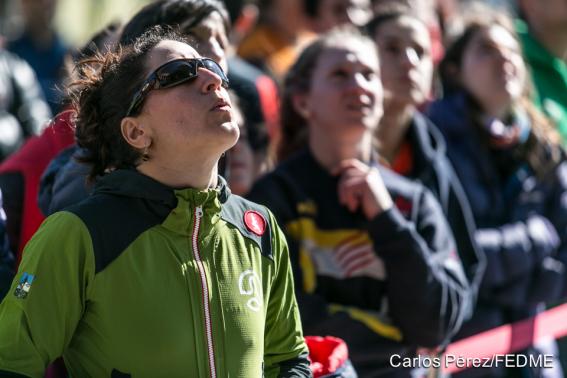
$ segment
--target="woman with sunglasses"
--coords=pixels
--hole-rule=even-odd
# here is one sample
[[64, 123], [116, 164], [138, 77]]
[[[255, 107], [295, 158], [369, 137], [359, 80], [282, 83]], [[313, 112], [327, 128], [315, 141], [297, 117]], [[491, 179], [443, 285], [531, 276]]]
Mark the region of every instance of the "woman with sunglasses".
[[[184, 35], [190, 36], [199, 53], [216, 61], [223, 69], [228, 66], [228, 74], [231, 84], [231, 90], [237, 95], [238, 107], [246, 120], [246, 133], [253, 151], [254, 167], [238, 167], [238, 157], [233, 158], [238, 152], [231, 150], [221, 162], [220, 171], [229, 183], [232, 189], [241, 189], [235, 187], [238, 183], [232, 172], [247, 169], [244, 173], [255, 178], [259, 171], [269, 168], [268, 149], [268, 130], [275, 130], [272, 126], [276, 119], [270, 111], [278, 108], [268, 104], [274, 104], [277, 95], [271, 80], [250, 69], [249, 65], [242, 62], [235, 63], [234, 57], [229, 57], [230, 49], [227, 34], [230, 30], [230, 23], [225, 5], [217, 0], [160, 0], [151, 2], [132, 17], [124, 27], [119, 38], [122, 45], [129, 44], [148, 29], [157, 25], [174, 28]], [[77, 162], [75, 157], [79, 157], [83, 152], [75, 147], [75, 151], [64, 151], [52, 161], [47, 169], [40, 169], [45, 173], [41, 179], [39, 205], [43, 214], [48, 215], [77, 203], [88, 196], [92, 191], [92, 185], [84, 185], [89, 167]], [[26, 232], [27, 241], [39, 226], [40, 222], [31, 226], [31, 232]]]
[[77, 205], [49, 217], [26, 247], [24, 257], [6, 300], [0, 306], [0, 374], [40, 377], [48, 363], [62, 354], [71, 376], [116, 376], [261, 377], [310, 377], [307, 350], [302, 335], [285, 240], [271, 214], [264, 208], [232, 194], [215, 168], [222, 154], [236, 143], [238, 132], [226, 89], [227, 79], [221, 67], [211, 59], [203, 58], [179, 36], [152, 29], [130, 46], [78, 64], [85, 78], [75, 84], [78, 144], [89, 152], [84, 158], [92, 167], [90, 177], [100, 176], [91, 197]]

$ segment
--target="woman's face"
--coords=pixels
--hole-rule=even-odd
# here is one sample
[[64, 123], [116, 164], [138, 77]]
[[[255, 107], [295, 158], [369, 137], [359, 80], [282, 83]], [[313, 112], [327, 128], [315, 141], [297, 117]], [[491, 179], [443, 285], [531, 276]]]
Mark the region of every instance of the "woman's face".
[[[196, 78], [171, 88], [155, 90], [149, 92], [137, 121], [141, 128], [146, 128], [151, 141], [150, 154], [152, 159], [161, 159], [167, 164], [181, 164], [188, 159], [219, 155], [234, 145], [238, 139], [239, 131], [233, 113], [227, 90], [222, 86], [220, 77], [208, 70], [200, 67]], [[150, 52], [146, 61], [147, 75], [166, 62], [181, 58], [197, 58], [201, 56], [189, 45], [177, 41], [165, 40], [157, 44]]]
[[433, 62], [431, 54], [431, 43], [429, 33], [425, 25], [420, 21], [410, 16], [403, 16], [385, 22], [379, 26], [374, 35], [374, 39], [379, 49], [380, 62], [384, 89], [384, 95], [386, 103], [390, 102], [402, 105], [411, 105], [418, 106], [425, 102], [430, 94], [433, 70]]
[[462, 60], [460, 72], [460, 81], [463, 86], [480, 104], [486, 112], [493, 113], [497, 116], [508, 109], [514, 101], [522, 95], [524, 89], [526, 76], [526, 68], [522, 57], [520, 45], [511, 33], [501, 26], [495, 25], [486, 28], [482, 28], [473, 36], [465, 49]]
[[372, 45], [352, 38], [323, 49], [318, 58], [311, 79], [311, 85], [308, 93], [297, 95], [295, 102], [298, 112], [307, 120], [310, 127], [323, 129], [328, 133], [339, 135], [352, 132], [363, 132], [369, 129], [374, 129], [382, 115], [382, 87], [378, 59], [376, 52]]
[[228, 68], [226, 55], [229, 44], [226, 29], [221, 16], [219, 12], [213, 11], [198, 24], [189, 29], [184, 28], [183, 23], [181, 26], [181, 30], [185, 33], [194, 37], [197, 43], [196, 47], [200, 54], [205, 57], [208, 57], [216, 61], [226, 72]]

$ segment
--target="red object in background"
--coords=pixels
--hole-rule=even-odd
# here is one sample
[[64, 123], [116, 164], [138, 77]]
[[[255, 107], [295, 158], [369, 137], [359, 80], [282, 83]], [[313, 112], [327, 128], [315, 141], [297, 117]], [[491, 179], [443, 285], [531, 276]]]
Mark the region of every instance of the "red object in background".
[[393, 160], [391, 165], [391, 169], [402, 176], [406, 176], [410, 175], [414, 167], [414, 156], [411, 145], [409, 141], [404, 141], [401, 145], [398, 152], [397, 156]]
[[7, 158], [0, 166], [0, 174], [13, 172], [22, 174], [24, 183], [24, 191], [20, 229], [20, 239], [18, 242], [17, 261], [19, 265], [22, 251], [25, 245], [37, 230], [45, 218], [38, 206], [38, 197], [40, 178], [50, 161], [61, 151], [74, 143], [74, 126], [72, 120], [74, 110], [67, 110], [56, 115], [40, 136], [31, 136], [19, 150]]
[[[503, 355], [516, 352], [535, 344], [539, 341], [552, 339], [556, 339], [567, 336], [567, 325], [565, 321], [567, 318], [567, 303], [548, 310], [533, 317], [514, 323], [503, 325], [452, 343], [446, 348], [445, 355], [449, 355], [471, 359], [474, 358], [490, 358], [495, 355]], [[456, 364], [455, 362], [449, 363], [442, 363], [444, 372], [450, 373], [454, 373], [468, 368]]]
[[433, 61], [435, 66], [439, 64], [443, 58], [445, 53], [445, 49], [443, 43], [443, 38], [442, 31], [438, 23], [428, 25], [428, 28], [431, 40], [431, 52]]
[[341, 339], [330, 336], [323, 337], [319, 336], [305, 336], [305, 340], [309, 350], [309, 358], [311, 362], [310, 368], [315, 378], [330, 374], [334, 372], [342, 366], [348, 359], [348, 350], [345, 342]]
[[255, 83], [259, 94], [261, 107], [265, 122], [266, 128], [270, 141], [277, 140], [280, 131], [279, 102], [278, 89], [274, 81], [267, 76], [263, 75], [257, 79]]

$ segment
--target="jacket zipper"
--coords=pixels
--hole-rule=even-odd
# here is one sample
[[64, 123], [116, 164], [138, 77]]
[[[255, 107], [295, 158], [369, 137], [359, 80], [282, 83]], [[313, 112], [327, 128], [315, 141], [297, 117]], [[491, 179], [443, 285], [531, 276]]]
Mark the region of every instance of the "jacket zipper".
[[195, 212], [195, 219], [192, 237], [192, 244], [194, 257], [198, 268], [201, 281], [203, 305], [205, 321], [205, 329], [207, 341], [208, 359], [211, 378], [216, 378], [215, 360], [214, 355], [212, 332], [211, 317], [209, 303], [209, 291], [205, 271], [198, 246], [198, 235], [203, 214], [202, 206], [197, 206]]

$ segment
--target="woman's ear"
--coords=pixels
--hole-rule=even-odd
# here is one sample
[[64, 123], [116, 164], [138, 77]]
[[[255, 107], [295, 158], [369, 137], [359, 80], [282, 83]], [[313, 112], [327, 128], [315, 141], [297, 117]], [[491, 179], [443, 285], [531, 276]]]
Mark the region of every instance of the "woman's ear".
[[306, 120], [310, 118], [310, 113], [307, 99], [305, 95], [301, 94], [297, 94], [292, 96], [292, 103], [294, 110]]
[[133, 147], [142, 150], [148, 147], [151, 143], [151, 137], [148, 128], [142, 125], [139, 120], [133, 117], [124, 117], [121, 122], [121, 131], [122, 135], [127, 142], [129, 144]]

